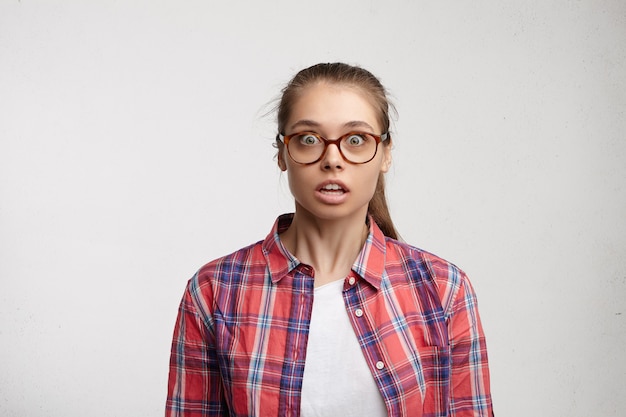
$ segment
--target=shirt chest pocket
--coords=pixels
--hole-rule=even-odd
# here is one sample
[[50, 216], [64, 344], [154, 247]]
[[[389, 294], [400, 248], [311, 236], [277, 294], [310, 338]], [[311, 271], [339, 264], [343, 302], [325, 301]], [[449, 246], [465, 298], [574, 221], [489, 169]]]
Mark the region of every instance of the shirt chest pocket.
[[390, 368], [385, 367], [382, 371], [384, 375], [383, 381], [388, 381], [389, 386], [395, 389], [388, 392], [390, 402], [400, 401], [404, 404], [405, 410], [422, 411], [413, 415], [433, 417], [444, 416], [447, 409], [450, 373], [450, 356], [448, 347], [430, 346], [421, 346], [412, 348], [411, 352], [387, 351], [388, 360], [391, 364]]

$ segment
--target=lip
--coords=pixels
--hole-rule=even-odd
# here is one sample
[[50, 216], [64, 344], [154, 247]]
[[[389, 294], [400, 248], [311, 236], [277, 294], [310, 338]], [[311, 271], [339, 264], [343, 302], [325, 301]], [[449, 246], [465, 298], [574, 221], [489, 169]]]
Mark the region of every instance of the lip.
[[349, 192], [348, 188], [342, 181], [338, 180], [326, 180], [317, 186], [316, 191], [321, 192], [324, 188], [325, 187], [330, 184], [335, 184], [339, 186], [345, 193]]
[[[321, 202], [325, 204], [332, 205], [336, 205], [344, 203], [348, 199], [349, 190], [347, 186], [342, 182], [338, 180], [327, 180], [317, 186], [315, 195], [317, 199]], [[323, 188], [329, 184], [334, 184], [338, 185], [343, 192], [329, 192]]]

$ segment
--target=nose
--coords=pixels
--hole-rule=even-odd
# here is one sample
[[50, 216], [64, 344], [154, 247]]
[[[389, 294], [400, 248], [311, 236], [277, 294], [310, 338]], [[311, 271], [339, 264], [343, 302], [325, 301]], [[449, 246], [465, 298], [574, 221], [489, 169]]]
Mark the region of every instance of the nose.
[[338, 146], [335, 144], [329, 144], [321, 161], [321, 166], [323, 170], [331, 170], [335, 169], [342, 170], [346, 163], [340, 151]]

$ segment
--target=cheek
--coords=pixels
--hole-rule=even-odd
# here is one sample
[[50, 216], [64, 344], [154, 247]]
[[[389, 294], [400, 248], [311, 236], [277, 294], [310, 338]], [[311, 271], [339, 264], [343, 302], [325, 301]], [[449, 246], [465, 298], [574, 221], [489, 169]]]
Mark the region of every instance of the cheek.
[[381, 172], [377, 169], [371, 169], [360, 173], [355, 177], [356, 181], [353, 182], [354, 187], [353, 191], [354, 191], [362, 198], [368, 201], [372, 198], [375, 193], [378, 182], [379, 172]]
[[378, 170], [377, 172], [371, 173], [371, 174], [368, 179], [368, 191], [370, 195], [370, 199], [373, 196], [376, 190], [378, 182], [379, 174]]
[[299, 190], [302, 190], [307, 182], [307, 175], [303, 172], [302, 167], [287, 163], [286, 166], [286, 172], [289, 186], [291, 191], [294, 196], [298, 193]]
[[379, 182], [379, 178], [383, 177], [386, 171], [385, 166], [385, 161], [383, 160], [376, 164], [375, 168], [368, 170], [367, 174], [363, 176], [363, 188], [367, 189], [370, 199], [375, 193]]

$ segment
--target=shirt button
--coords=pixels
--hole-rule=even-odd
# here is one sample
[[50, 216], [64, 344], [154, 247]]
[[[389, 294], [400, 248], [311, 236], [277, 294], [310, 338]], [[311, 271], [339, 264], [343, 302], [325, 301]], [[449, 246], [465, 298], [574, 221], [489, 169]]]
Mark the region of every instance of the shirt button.
[[355, 311], [355, 315], [358, 317], [362, 317], [363, 315], [363, 310], [359, 308], [358, 307]]
[[350, 277], [348, 281], [349, 285], [351, 285], [351, 286], [355, 284], [356, 280], [354, 277]]
[[385, 366], [384, 362], [380, 361], [379, 360], [376, 364], [376, 368], [379, 370], [382, 370]]

